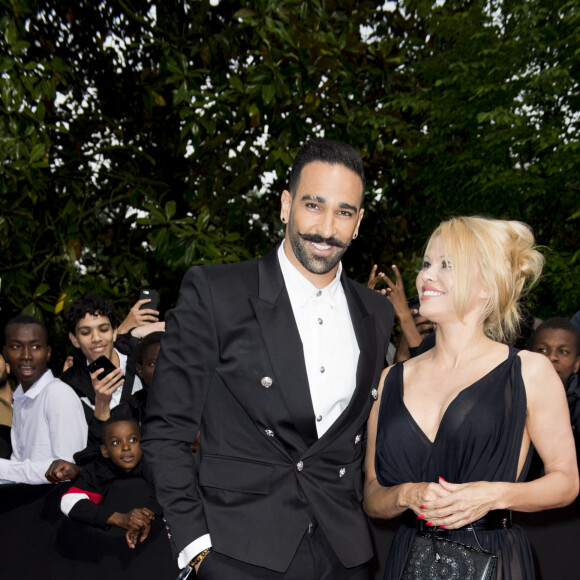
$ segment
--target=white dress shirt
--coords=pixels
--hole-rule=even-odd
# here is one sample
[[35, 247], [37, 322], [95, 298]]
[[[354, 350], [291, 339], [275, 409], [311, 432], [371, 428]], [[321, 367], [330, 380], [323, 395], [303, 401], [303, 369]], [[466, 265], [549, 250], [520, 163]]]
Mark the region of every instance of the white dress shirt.
[[44, 475], [54, 459], [63, 459], [73, 462], [73, 454], [86, 446], [88, 428], [81, 402], [71, 387], [53, 376], [51, 371], [47, 370], [25, 393], [20, 384], [14, 393], [13, 406], [13, 422], [11, 433], [13, 452], [10, 459], [0, 459], [0, 483], [14, 483], [45, 484], [49, 482]]
[[318, 436], [322, 436], [340, 415], [349, 404], [356, 386], [356, 371], [360, 352], [353, 327], [344, 290], [340, 281], [343, 264], [339, 264], [335, 279], [327, 286], [320, 291], [296, 269], [286, 257], [283, 242], [278, 249], [278, 257], [302, 343]]
[[[319, 290], [300, 273], [289, 261], [284, 252], [284, 241], [278, 249], [278, 258], [303, 346], [306, 367], [316, 422], [317, 433], [320, 438], [340, 415], [350, 402], [356, 385], [356, 372], [360, 350], [354, 332], [346, 298], [340, 279], [342, 268], [340, 263], [335, 279], [326, 288]], [[180, 553], [178, 559], [178, 566], [183, 569], [195, 556], [211, 546], [211, 534], [205, 534], [184, 548]]]

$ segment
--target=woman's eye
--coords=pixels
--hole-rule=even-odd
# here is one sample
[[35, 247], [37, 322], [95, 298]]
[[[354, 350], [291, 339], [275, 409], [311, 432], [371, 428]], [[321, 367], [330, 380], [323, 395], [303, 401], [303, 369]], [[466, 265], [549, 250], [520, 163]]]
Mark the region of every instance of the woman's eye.
[[424, 262], [423, 260], [423, 266], [422, 264], [423, 269], [427, 269], [430, 268], [431, 265], [430, 262], [425, 260]]

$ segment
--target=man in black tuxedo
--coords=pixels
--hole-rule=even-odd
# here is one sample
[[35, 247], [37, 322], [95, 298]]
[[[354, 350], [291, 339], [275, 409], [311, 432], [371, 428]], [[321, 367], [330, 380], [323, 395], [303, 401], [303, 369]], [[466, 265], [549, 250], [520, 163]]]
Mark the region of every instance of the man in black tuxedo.
[[[286, 224], [286, 237], [280, 246], [262, 259], [234, 264], [190, 268], [184, 279], [177, 305], [166, 317], [166, 326], [146, 414], [143, 449], [155, 473], [157, 496], [164, 510], [168, 532], [181, 568], [195, 568], [198, 578], [209, 580], [281, 579], [288, 580], [365, 580], [372, 552], [367, 523], [361, 507], [364, 428], [385, 361], [393, 319], [392, 305], [383, 296], [345, 277], [340, 259], [358, 232], [363, 213], [364, 173], [361, 158], [349, 145], [329, 140], [310, 140], [298, 151], [290, 176], [289, 189], [281, 195], [281, 221]], [[201, 428], [201, 444], [194, 459], [188, 444], [194, 439]]]

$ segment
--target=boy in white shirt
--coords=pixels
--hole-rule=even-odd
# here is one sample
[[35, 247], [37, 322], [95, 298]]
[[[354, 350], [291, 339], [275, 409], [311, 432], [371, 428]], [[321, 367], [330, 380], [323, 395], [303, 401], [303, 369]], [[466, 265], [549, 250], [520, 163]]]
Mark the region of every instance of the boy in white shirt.
[[54, 459], [63, 458], [72, 461], [73, 454], [85, 446], [87, 435], [87, 426], [80, 401], [72, 389], [54, 376], [48, 366], [51, 352], [45, 327], [37, 320], [28, 316], [19, 316], [9, 321], [4, 329], [5, 339], [4, 354], [12, 372], [19, 384], [14, 393], [13, 408], [13, 422], [11, 436], [13, 451], [10, 459], [0, 459], [0, 483], [17, 483], [40, 484], [49, 483], [44, 474]]

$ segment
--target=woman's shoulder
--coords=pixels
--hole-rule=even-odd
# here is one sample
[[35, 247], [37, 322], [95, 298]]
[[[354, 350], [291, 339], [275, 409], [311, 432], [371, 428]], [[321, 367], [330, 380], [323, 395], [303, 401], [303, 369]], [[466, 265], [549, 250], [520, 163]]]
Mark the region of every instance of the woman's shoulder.
[[528, 397], [537, 398], [543, 400], [555, 392], [563, 391], [561, 381], [549, 359], [543, 354], [522, 350], [517, 353], [521, 363], [521, 374]]
[[553, 369], [553, 366], [547, 357], [540, 353], [537, 353], [526, 350], [519, 350], [516, 355], [521, 359], [522, 371], [524, 370], [534, 372], [545, 372]]

